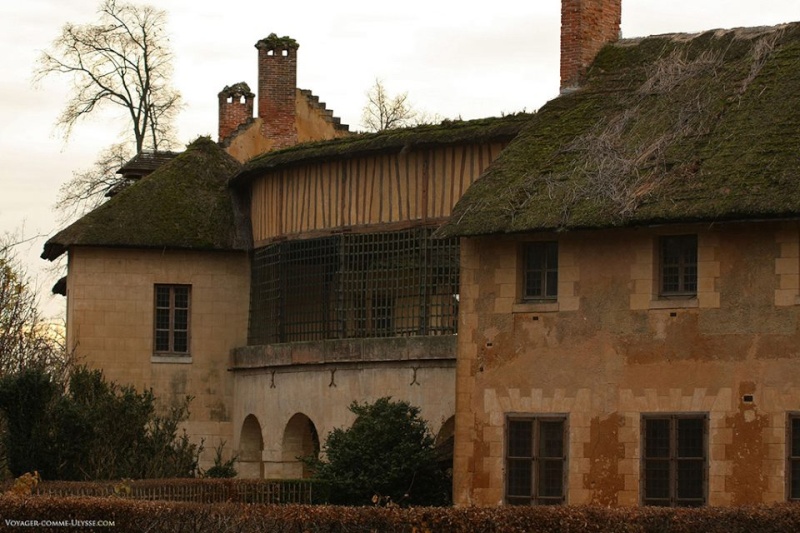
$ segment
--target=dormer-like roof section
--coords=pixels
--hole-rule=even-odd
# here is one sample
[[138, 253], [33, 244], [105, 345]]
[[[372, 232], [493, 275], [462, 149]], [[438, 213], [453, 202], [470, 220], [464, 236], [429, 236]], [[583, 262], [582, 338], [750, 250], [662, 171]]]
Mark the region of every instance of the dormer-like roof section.
[[249, 245], [249, 227], [246, 216], [226, 185], [228, 179], [240, 169], [240, 164], [209, 138], [199, 138], [188, 146], [186, 150], [162, 165], [155, 171], [121, 192], [49, 239], [44, 245], [43, 258], [53, 260], [73, 246], [92, 246], [224, 250], [246, 250]]
[[594, 61], [581, 88], [547, 103], [477, 182], [473, 184], [458, 203], [449, 222], [439, 233], [443, 235], [466, 235], [615, 227], [681, 222], [797, 217], [800, 209], [800, 22], [775, 27], [709, 31], [694, 35], [666, 35], [623, 41], [605, 46]]
[[519, 113], [501, 117], [465, 121], [461, 120], [447, 120], [435, 125], [423, 125], [410, 128], [396, 129], [375, 133], [363, 133], [332, 140], [299, 144], [279, 151], [269, 152], [254, 158], [245, 164], [241, 172], [231, 180], [233, 185], [240, 186], [270, 170], [286, 166], [297, 165], [324, 160], [337, 160], [371, 154], [395, 152], [429, 146], [498, 141], [507, 141], [514, 138], [533, 115], [525, 113]]
[[175, 158], [179, 152], [167, 151], [143, 151], [135, 156], [118, 170], [116, 174], [129, 175], [146, 175], [156, 170], [163, 164]]

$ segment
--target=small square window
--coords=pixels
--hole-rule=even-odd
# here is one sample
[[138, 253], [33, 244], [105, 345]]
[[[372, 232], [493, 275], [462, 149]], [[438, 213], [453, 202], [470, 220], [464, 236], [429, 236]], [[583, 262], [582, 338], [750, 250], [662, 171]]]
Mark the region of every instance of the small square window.
[[682, 235], [678, 236], [669, 236], [661, 237], [659, 251], [660, 296], [678, 296], [691, 297], [696, 295], [697, 291], [698, 268], [697, 263], [697, 235]]
[[156, 285], [154, 303], [154, 353], [161, 355], [177, 355], [184, 356], [189, 355], [190, 300], [190, 285]]
[[703, 414], [672, 415], [671, 414], [642, 416], [643, 442], [642, 465], [642, 499], [644, 505], [665, 506], [703, 506], [706, 502], [707, 482], [707, 417]]
[[553, 300], [557, 299], [558, 277], [558, 243], [553, 241], [547, 242], [531, 242], [525, 244], [523, 262], [523, 300]]
[[565, 500], [566, 450], [567, 446], [566, 427], [566, 418], [562, 416], [538, 416], [532, 417], [514, 416], [507, 419], [506, 474], [506, 502], [515, 505], [543, 505], [562, 504]]

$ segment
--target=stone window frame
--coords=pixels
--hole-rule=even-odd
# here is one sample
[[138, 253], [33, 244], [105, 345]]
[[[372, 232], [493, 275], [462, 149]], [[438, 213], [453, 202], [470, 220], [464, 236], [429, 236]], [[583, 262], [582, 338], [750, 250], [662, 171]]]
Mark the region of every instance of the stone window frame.
[[[184, 359], [186, 363], [191, 361], [191, 328], [192, 288], [191, 284], [168, 284], [156, 283], [153, 290], [153, 362], [172, 361], [179, 359]], [[177, 311], [186, 311], [186, 328], [175, 328], [175, 319]], [[176, 333], [185, 332], [186, 340], [186, 350], [175, 350], [176, 338]], [[186, 290], [186, 307], [176, 307], [176, 289]], [[159, 305], [159, 289], [165, 289], [169, 291], [169, 306]], [[159, 310], [166, 310], [168, 314], [168, 327], [159, 327]], [[164, 349], [159, 347], [159, 332], [166, 332], [168, 336], [168, 348]]]
[[[640, 500], [642, 505], [668, 506], [672, 507], [681, 506], [704, 506], [708, 504], [709, 481], [709, 455], [710, 451], [709, 434], [709, 418], [708, 413], [642, 413], [641, 418], [641, 455], [640, 478]], [[685, 456], [680, 454], [679, 431], [679, 422], [697, 420], [702, 422], [701, 434], [702, 444], [702, 456]], [[648, 447], [648, 422], [661, 420], [668, 422], [668, 445], [667, 456], [653, 456], [653, 450]], [[681, 467], [691, 463], [698, 463], [702, 472], [702, 485], [700, 489], [701, 496], [686, 495], [678, 493], [681, 489], [679, 475]], [[668, 496], [655, 495], [649, 492], [648, 472], [652, 472], [652, 467], [648, 463], [667, 463], [667, 470]]]
[[[536, 414], [513, 413], [506, 415], [504, 463], [505, 465], [504, 500], [506, 504], [515, 505], [564, 505], [567, 500], [569, 466], [568, 462], [569, 448], [569, 432], [568, 415], [560, 413]], [[561, 455], [542, 456], [541, 430], [542, 424], [561, 423]], [[549, 464], [559, 463], [561, 468], [560, 485], [557, 495], [542, 495], [540, 482], [544, 465]], [[514, 467], [513, 463], [521, 464], [530, 463], [530, 494], [511, 494], [512, 475], [520, 467]], [[512, 455], [512, 451], [513, 424], [530, 424], [530, 449], [527, 453]]]

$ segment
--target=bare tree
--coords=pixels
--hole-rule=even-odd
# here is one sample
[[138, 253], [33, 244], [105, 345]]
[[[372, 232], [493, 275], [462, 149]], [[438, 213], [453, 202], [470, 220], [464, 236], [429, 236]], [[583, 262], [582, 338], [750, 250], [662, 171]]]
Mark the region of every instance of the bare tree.
[[71, 96], [57, 122], [67, 139], [78, 122], [100, 109], [117, 107], [126, 118], [127, 127], [124, 131], [124, 143], [116, 144], [101, 152], [91, 168], [75, 173], [72, 179], [62, 187], [58, 206], [67, 218], [93, 208], [104, 200], [105, 193], [120, 181], [116, 171], [122, 163], [145, 150], [168, 150], [173, 143], [172, 131], [173, 121], [181, 105], [180, 94], [171, 87], [172, 55], [166, 30], [166, 13], [149, 6], [141, 6], [109, 0], [102, 0], [96, 22], [84, 25], [66, 24], [50, 49], [41, 53], [35, 75], [37, 81], [54, 74], [66, 75], [73, 83]]
[[91, 168], [73, 172], [73, 177], [59, 188], [58, 205], [63, 221], [70, 220], [100, 205], [106, 198], [107, 193], [121, 184], [122, 177], [117, 172], [126, 162], [130, 160], [132, 155], [125, 145], [117, 143], [101, 151]]
[[180, 95], [170, 85], [172, 55], [166, 31], [166, 13], [152, 7], [118, 3], [114, 0], [104, 0], [99, 9], [99, 19], [96, 23], [83, 25], [67, 24], [63, 27], [61, 35], [53, 42], [51, 50], [42, 52], [35, 74], [36, 80], [54, 74], [65, 74], [73, 80], [72, 96], [57, 122], [64, 129], [67, 137], [79, 121], [106, 104], [118, 106], [128, 115], [137, 154], [146, 149], [157, 150], [170, 141], [171, 123], [180, 105]]
[[14, 255], [15, 240], [7, 235], [0, 239], [0, 377], [17, 372], [31, 366], [42, 367], [60, 376], [67, 368], [69, 360], [61, 332], [51, 324], [41, 318], [38, 308], [38, 303], [35, 291], [24, 270]]
[[385, 89], [382, 80], [376, 79], [373, 87], [366, 93], [368, 100], [362, 112], [362, 126], [371, 131], [380, 131], [409, 126], [417, 124], [417, 113], [413, 108], [408, 100], [408, 93], [404, 92], [393, 97]]

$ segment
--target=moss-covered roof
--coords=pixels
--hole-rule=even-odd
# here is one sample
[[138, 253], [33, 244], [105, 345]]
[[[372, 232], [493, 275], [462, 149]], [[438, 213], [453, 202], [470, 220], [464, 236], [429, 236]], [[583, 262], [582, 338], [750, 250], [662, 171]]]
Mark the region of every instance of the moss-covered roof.
[[687, 221], [713, 221], [800, 216], [800, 22], [776, 27], [712, 31], [695, 35], [667, 35], [624, 41], [605, 46], [592, 65], [582, 88], [547, 103], [477, 182], [463, 196], [440, 235], [471, 235], [544, 230], [614, 227]]
[[274, 50], [281, 50], [290, 49], [295, 50], [299, 48], [299, 45], [296, 40], [288, 36], [279, 37], [276, 33], [271, 33], [265, 38], [258, 41], [255, 46], [259, 49]]
[[332, 140], [304, 143], [258, 156], [247, 162], [241, 172], [231, 182], [236, 185], [241, 185], [269, 170], [285, 166], [323, 160], [333, 160], [386, 152], [394, 152], [420, 147], [436, 145], [511, 140], [533, 116], [524, 112], [501, 117], [472, 120], [446, 120], [439, 124], [388, 130], [376, 133], [363, 133]]
[[247, 219], [226, 185], [228, 179], [239, 170], [240, 164], [209, 138], [199, 138], [188, 146], [185, 152], [165, 163], [155, 171], [53, 236], [44, 245], [43, 258], [53, 260], [72, 246], [101, 246], [222, 250], [247, 249], [249, 244]]

